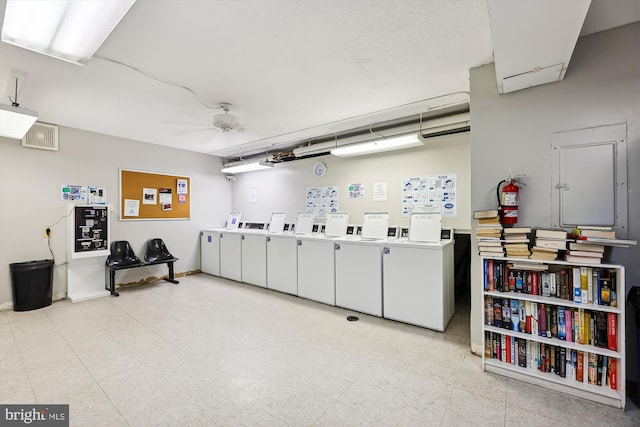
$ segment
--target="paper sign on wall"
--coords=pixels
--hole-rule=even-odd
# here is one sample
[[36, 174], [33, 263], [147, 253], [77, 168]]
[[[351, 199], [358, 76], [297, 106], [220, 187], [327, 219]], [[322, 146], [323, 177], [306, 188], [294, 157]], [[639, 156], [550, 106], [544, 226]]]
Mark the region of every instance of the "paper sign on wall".
[[319, 219], [326, 219], [326, 215], [329, 213], [334, 213], [338, 212], [339, 200], [339, 188], [336, 186], [326, 186], [324, 187], [310, 187], [306, 189], [306, 211], [315, 213], [315, 217]]
[[61, 185], [61, 200], [66, 201], [84, 202], [85, 204], [87, 201], [87, 186], [71, 185]]
[[365, 187], [363, 183], [356, 183], [352, 184], [349, 184], [348, 189], [349, 192], [348, 197], [351, 198], [364, 198], [365, 196]]
[[414, 212], [437, 212], [442, 214], [442, 217], [457, 217], [457, 173], [448, 174], [407, 178], [403, 178], [402, 199], [402, 216], [406, 217], [411, 215]]

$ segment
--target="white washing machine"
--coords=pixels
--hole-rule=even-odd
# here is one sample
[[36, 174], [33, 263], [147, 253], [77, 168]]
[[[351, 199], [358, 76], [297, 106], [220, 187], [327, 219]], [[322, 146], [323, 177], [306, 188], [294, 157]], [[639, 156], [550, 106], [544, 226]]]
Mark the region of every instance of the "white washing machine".
[[382, 242], [386, 239], [389, 227], [389, 214], [384, 212], [364, 213], [360, 236], [347, 236], [343, 238], [336, 239], [334, 248], [336, 276], [336, 305], [342, 307], [381, 317], [383, 313], [382, 296]]
[[382, 267], [381, 242], [376, 240], [363, 240], [356, 238], [335, 239], [335, 263], [336, 305], [345, 308], [377, 316], [382, 316]]
[[325, 234], [315, 234], [299, 236], [297, 245], [298, 265], [298, 296], [330, 305], [335, 305], [335, 269], [334, 240], [339, 237], [344, 237], [347, 231], [349, 217], [348, 213], [331, 213], [327, 215], [327, 219], [324, 229]]
[[241, 272], [242, 282], [262, 287], [266, 287], [267, 277], [267, 269], [266, 224], [262, 224], [262, 226], [243, 230], [241, 238]]
[[210, 229], [201, 231], [201, 270], [202, 272], [216, 276], [220, 276], [220, 229]]
[[298, 237], [297, 249], [298, 265], [298, 296], [330, 305], [335, 305], [335, 273], [334, 250], [334, 240], [320, 235], [309, 235]]
[[266, 235], [267, 261], [267, 277], [266, 286], [267, 288], [290, 294], [297, 295], [297, 236], [292, 233], [270, 233]]
[[240, 282], [242, 279], [242, 233], [240, 229], [238, 230], [224, 230], [220, 231], [220, 277], [226, 278]]
[[454, 243], [450, 240], [444, 240], [438, 243], [413, 242], [406, 240], [387, 241], [383, 245], [383, 305], [384, 317], [391, 319], [440, 331], [444, 331], [455, 310], [454, 249]]

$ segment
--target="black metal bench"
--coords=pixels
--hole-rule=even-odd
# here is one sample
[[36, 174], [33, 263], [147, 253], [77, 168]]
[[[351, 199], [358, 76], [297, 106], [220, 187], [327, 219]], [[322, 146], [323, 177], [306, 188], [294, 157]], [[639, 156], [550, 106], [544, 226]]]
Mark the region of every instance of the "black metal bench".
[[127, 241], [115, 241], [111, 243], [110, 254], [106, 261], [105, 266], [109, 271], [109, 283], [105, 285], [105, 289], [109, 290], [112, 296], [119, 296], [119, 294], [115, 289], [115, 271], [161, 264], [167, 264], [169, 272], [169, 276], [163, 280], [176, 284], [180, 283], [174, 277], [174, 263], [179, 259], [174, 257], [169, 252], [161, 239], [150, 239], [147, 243], [147, 248], [144, 261], [140, 260], [135, 254]]

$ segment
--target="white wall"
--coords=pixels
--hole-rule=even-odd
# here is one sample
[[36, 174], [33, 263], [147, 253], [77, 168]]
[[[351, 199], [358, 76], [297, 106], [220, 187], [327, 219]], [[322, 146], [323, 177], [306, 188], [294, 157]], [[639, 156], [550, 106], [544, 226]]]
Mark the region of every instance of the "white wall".
[[[0, 260], [0, 308], [12, 307], [12, 296], [9, 263], [52, 258], [42, 231], [68, 213], [70, 203], [60, 200], [60, 188], [62, 184], [103, 186], [107, 188], [108, 203], [115, 205], [111, 221], [111, 240], [129, 240], [139, 257], [144, 254], [144, 245], [149, 238], [161, 237], [173, 255], [180, 259], [175, 266], [176, 272], [196, 270], [200, 267], [199, 246], [199, 230], [206, 228], [222, 226], [231, 207], [231, 190], [220, 171], [222, 161], [216, 157], [113, 137], [70, 128], [60, 127], [60, 152], [23, 148], [18, 140], [0, 138]], [[123, 168], [191, 176], [191, 219], [182, 221], [136, 221], [120, 222], [117, 215], [119, 207], [119, 168]], [[53, 229], [51, 244], [58, 265], [66, 261], [67, 223], [64, 217]], [[117, 283], [133, 282], [142, 278], [166, 274], [166, 265], [121, 271], [117, 276]], [[59, 297], [66, 293], [66, 266], [55, 266], [53, 293]]]
[[[521, 225], [551, 227], [551, 137], [554, 132], [627, 122], [628, 200], [628, 238], [640, 240], [640, 160], [640, 43], [640, 22], [619, 28], [580, 38], [576, 46], [569, 69], [563, 81], [500, 96], [496, 92], [495, 69], [493, 64], [471, 69], [471, 151], [472, 191], [471, 206], [473, 210], [496, 208], [495, 186], [510, 173], [526, 173], [526, 186], [521, 191]], [[481, 350], [481, 267], [475, 251], [472, 261], [472, 298], [471, 331], [472, 349], [479, 354]], [[626, 288], [640, 284], [640, 248], [636, 246], [629, 249], [613, 249], [610, 261], [626, 265]], [[634, 347], [633, 330], [627, 330], [627, 348]], [[627, 293], [619, 292], [619, 298], [624, 301]], [[633, 362], [626, 365], [634, 371]]]
[[[432, 139], [427, 147], [349, 158], [340, 158], [329, 155], [277, 164], [273, 169], [239, 174], [233, 184], [233, 209], [242, 213], [242, 220], [259, 221], [269, 221], [272, 212], [287, 212], [287, 221], [294, 222], [298, 212], [305, 210], [306, 188], [313, 186], [339, 186], [339, 211], [350, 213], [350, 223], [361, 223], [364, 212], [377, 211], [389, 212], [391, 225], [408, 225], [408, 217], [402, 217], [402, 178], [449, 173], [458, 173], [458, 218], [444, 218], [443, 225], [467, 232], [470, 228], [470, 167], [469, 134], [463, 133]], [[373, 202], [372, 197], [372, 184], [381, 181], [387, 181], [388, 202]], [[347, 188], [351, 183], [365, 183], [365, 198], [349, 200]], [[326, 175], [320, 178], [313, 176], [312, 167], [319, 160], [327, 165]], [[256, 203], [249, 203], [249, 191], [255, 188], [257, 196]]]

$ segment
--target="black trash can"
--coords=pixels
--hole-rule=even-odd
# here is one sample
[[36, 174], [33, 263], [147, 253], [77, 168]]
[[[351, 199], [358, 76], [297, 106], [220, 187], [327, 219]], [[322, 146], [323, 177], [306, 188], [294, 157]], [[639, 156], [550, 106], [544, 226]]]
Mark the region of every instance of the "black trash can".
[[12, 283], [14, 311], [27, 311], [42, 308], [52, 304], [52, 293], [53, 271], [54, 260], [38, 260], [33, 261], [10, 264], [10, 270]]

